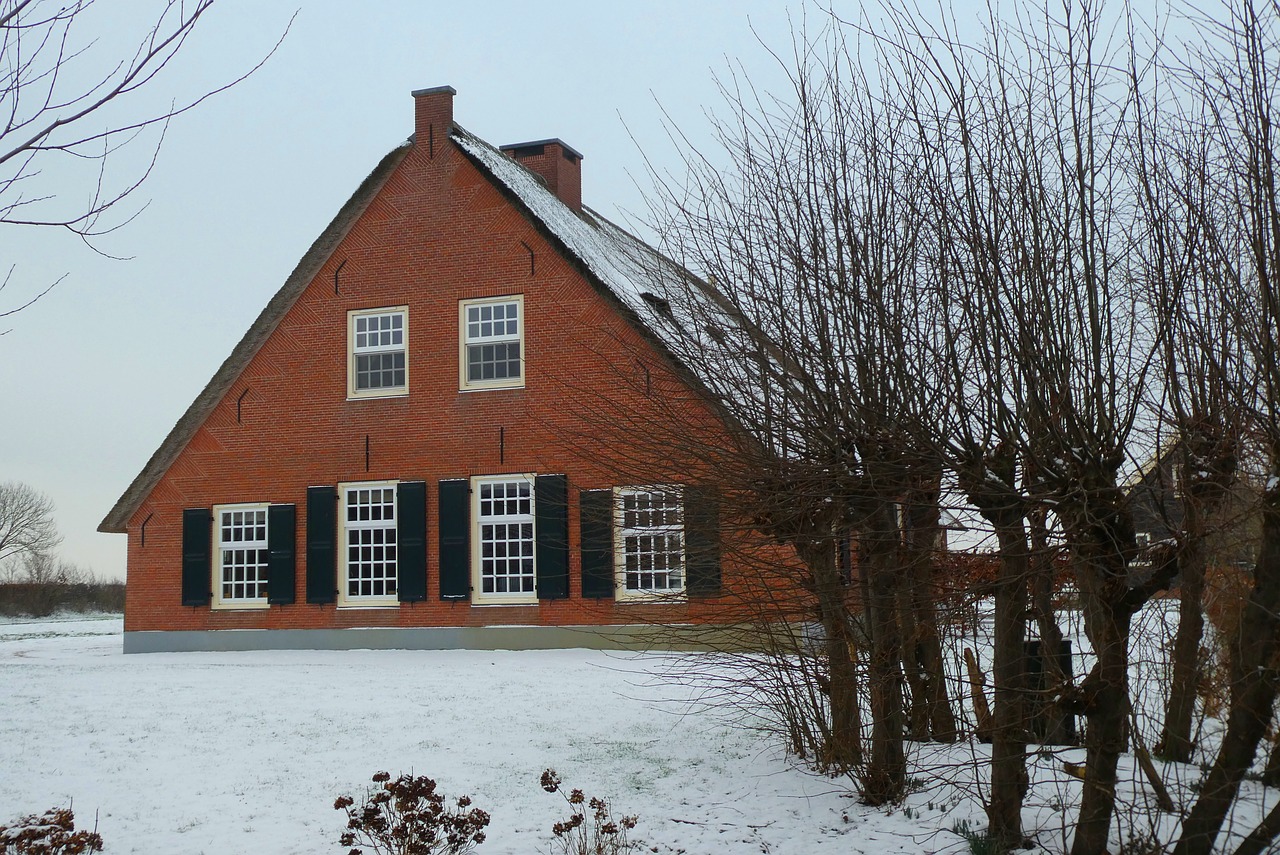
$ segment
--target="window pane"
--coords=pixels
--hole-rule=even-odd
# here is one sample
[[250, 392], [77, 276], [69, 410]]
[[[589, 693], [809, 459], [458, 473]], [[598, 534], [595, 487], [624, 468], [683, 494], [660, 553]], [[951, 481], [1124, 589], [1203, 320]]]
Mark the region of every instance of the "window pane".
[[479, 486], [478, 516], [480, 585], [482, 593], [503, 594], [524, 594], [532, 592], [535, 584], [533, 512], [531, 486], [527, 480], [481, 482]]
[[678, 590], [682, 587], [683, 537], [679, 493], [652, 490], [636, 490], [622, 493], [620, 497], [620, 518], [622, 524], [619, 539], [624, 590], [638, 592], [661, 592]]
[[348, 597], [389, 597], [396, 593], [396, 561], [395, 488], [380, 486], [349, 488], [345, 492], [347, 508], [346, 543], [346, 589]]
[[380, 314], [357, 316], [353, 323], [352, 357], [354, 361], [354, 391], [379, 391], [403, 389], [406, 384], [405, 366], [406, 362], [405, 338], [406, 317], [403, 311]]
[[266, 509], [221, 510], [218, 521], [219, 549], [219, 591], [223, 601], [264, 602], [266, 595], [268, 553], [266, 547], [267, 536]]

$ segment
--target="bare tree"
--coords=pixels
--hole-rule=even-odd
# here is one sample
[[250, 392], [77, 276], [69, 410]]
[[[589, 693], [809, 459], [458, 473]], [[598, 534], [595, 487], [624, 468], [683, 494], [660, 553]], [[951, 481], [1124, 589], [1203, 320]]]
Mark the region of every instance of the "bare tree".
[[[274, 46], [255, 67], [210, 91], [157, 109], [146, 105], [140, 96], [161, 86], [161, 79], [215, 0], [163, 0], [154, 19], [119, 56], [101, 56], [95, 25], [112, 10], [98, 8], [97, 0], [77, 0], [67, 3], [44, 0], [0, 0], [0, 225], [53, 227], [67, 230], [88, 243], [130, 221], [138, 210], [124, 211], [120, 205], [136, 191], [151, 172], [167, 122], [253, 74], [274, 51]], [[157, 130], [149, 163], [123, 182], [111, 180], [106, 173], [109, 158], [149, 129]], [[87, 162], [98, 167], [85, 193], [60, 193], [54, 182], [68, 171], [80, 168]], [[0, 318], [17, 313], [43, 296], [56, 282], [14, 305], [0, 304]], [[0, 292], [12, 283], [12, 268], [0, 280]]]
[[2, 482], [0, 486], [0, 566], [8, 565], [12, 567], [22, 560], [49, 553], [62, 539], [57, 532], [53, 514], [54, 506], [49, 498], [28, 485], [18, 482]]
[[[1261, 543], [1253, 574], [1253, 587], [1242, 613], [1238, 635], [1230, 640], [1230, 709], [1220, 749], [1184, 824], [1175, 852], [1184, 855], [1210, 852], [1268, 725], [1277, 694], [1277, 656], [1280, 652], [1280, 368], [1275, 357], [1280, 335], [1280, 142], [1274, 138], [1280, 70], [1276, 63], [1277, 39], [1280, 35], [1280, 2], [1229, 1], [1219, 23], [1204, 22], [1205, 45], [1192, 72], [1215, 145], [1211, 161], [1215, 195], [1223, 205], [1205, 210], [1213, 225], [1211, 260], [1223, 273], [1211, 282], [1210, 298], [1221, 298], [1240, 337], [1244, 357], [1228, 375], [1247, 414], [1249, 430], [1258, 438], [1267, 462], [1268, 477], [1261, 501]], [[1241, 845], [1240, 852], [1261, 852], [1278, 827], [1272, 815]]]
[[[948, 461], [970, 501], [994, 529], [1001, 559], [995, 594], [994, 707], [989, 835], [1003, 848], [1021, 843], [1021, 802], [1027, 787], [1024, 638], [1033, 569], [1039, 608], [1047, 608], [1048, 529], [1059, 526], [1082, 599], [1086, 629], [1098, 663], [1081, 685], [1069, 693], [1088, 720], [1086, 782], [1073, 845], [1076, 854], [1106, 852], [1115, 800], [1116, 769], [1127, 735], [1129, 624], [1134, 613], [1172, 574], [1171, 562], [1141, 581], [1129, 574], [1135, 538], [1117, 476], [1137, 414], [1151, 342], [1131, 274], [1130, 244], [1135, 217], [1128, 151], [1132, 102], [1142, 90], [1123, 69], [1137, 47], [1124, 37], [1114, 41], [1097, 3], [1065, 2], [1051, 14], [1005, 21], [992, 14], [985, 39], [976, 44], [960, 38], [953, 20], [930, 28], [913, 15], [894, 15], [894, 38], [904, 65], [916, 60], [922, 80], [915, 97], [923, 135], [941, 152], [932, 175], [937, 254], [933, 263], [943, 302], [939, 376], [951, 392], [945, 438]], [[1061, 641], [1054, 623], [1045, 619], [1046, 642]]]
[[1142, 278], [1155, 311], [1159, 356], [1155, 363], [1162, 400], [1152, 402], [1153, 412], [1161, 413], [1150, 470], [1134, 489], [1134, 499], [1174, 537], [1179, 573], [1179, 623], [1173, 650], [1171, 681], [1162, 733], [1157, 751], [1170, 761], [1190, 762], [1193, 754], [1192, 723], [1201, 668], [1205, 586], [1212, 521], [1231, 494], [1244, 444], [1246, 426], [1239, 396], [1243, 358], [1237, 325], [1221, 279], [1223, 268], [1214, 261], [1218, 224], [1224, 216], [1212, 163], [1213, 144], [1205, 117], [1187, 115], [1178, 98], [1158, 95], [1138, 100], [1135, 147], [1140, 189], [1138, 200], [1146, 238], [1134, 248], [1143, 270]]
[[[724, 87], [729, 117], [716, 126], [718, 152], [709, 155], [684, 141], [689, 177], [683, 187], [666, 185], [655, 219], [666, 253], [702, 277], [656, 296], [682, 322], [666, 344], [684, 364], [702, 366], [699, 379], [729, 421], [752, 438], [744, 458], [717, 462], [715, 470], [741, 486], [734, 494], [741, 515], [767, 537], [794, 550], [807, 570], [798, 585], [811, 596], [826, 666], [817, 689], [829, 700], [830, 721], [818, 727], [832, 738], [819, 754], [856, 773], [865, 801], [878, 804], [900, 799], [906, 787], [904, 659], [912, 666], [916, 700], [936, 738], [955, 739], [929, 591], [932, 541], [937, 531], [937, 480], [942, 464], [916, 436], [936, 420], [937, 395], [916, 363], [926, 283], [919, 259], [926, 207], [913, 197], [920, 145], [908, 105], [874, 85], [833, 26], [816, 37], [797, 35], [792, 56], [777, 59], [790, 81], [785, 97], [767, 96], [739, 78]], [[866, 655], [871, 724], [870, 751], [860, 748], [856, 655]], [[856, 545], [857, 586], [840, 571], [845, 542]], [[903, 615], [911, 616], [910, 654], [904, 656]]]

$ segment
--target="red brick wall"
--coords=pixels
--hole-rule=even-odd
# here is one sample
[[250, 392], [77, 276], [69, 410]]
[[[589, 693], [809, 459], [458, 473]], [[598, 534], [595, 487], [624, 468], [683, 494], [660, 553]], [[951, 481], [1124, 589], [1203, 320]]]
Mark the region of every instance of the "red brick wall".
[[[580, 599], [577, 490], [627, 484], [603, 450], [629, 441], [627, 428], [615, 435], [579, 411], [602, 388], [624, 404], [634, 426], [652, 408], [654, 418], [670, 419], [669, 398], [662, 405], [620, 382], [617, 366], [633, 366], [637, 356], [659, 367], [661, 360], [598, 292], [544, 239], [434, 126], [434, 157], [428, 156], [420, 104], [417, 143], [129, 522], [127, 630], [522, 624], [602, 624], [713, 619], [719, 614], [715, 600], [658, 606]], [[439, 600], [437, 480], [518, 472], [568, 474], [571, 598], [527, 606], [480, 606]], [[306, 487], [382, 479], [425, 480], [428, 484], [428, 600], [386, 609], [344, 609], [305, 603]], [[180, 606], [182, 509], [243, 502], [293, 503], [297, 508], [297, 604], [263, 610], [224, 611]], [[458, 391], [458, 300], [512, 294], [524, 295], [526, 384], [523, 390]], [[408, 305], [408, 396], [347, 401], [347, 311]], [[689, 454], [658, 453], [653, 461], [654, 480], [697, 468]], [[704, 411], [689, 403], [690, 422], [716, 424]], [[536, 274], [531, 276], [528, 246], [536, 255]], [[505, 432], [503, 459], [499, 462], [499, 428]], [[334, 272], [341, 263], [338, 294], [334, 294]]]

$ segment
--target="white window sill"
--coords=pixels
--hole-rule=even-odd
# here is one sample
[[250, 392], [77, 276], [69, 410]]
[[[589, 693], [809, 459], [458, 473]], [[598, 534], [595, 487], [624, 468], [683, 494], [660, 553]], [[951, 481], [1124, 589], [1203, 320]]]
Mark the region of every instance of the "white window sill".
[[404, 398], [410, 397], [408, 391], [404, 391], [392, 392], [384, 394], [359, 394], [353, 395], [349, 393], [346, 400], [350, 402], [354, 401], [377, 400]]
[[625, 605], [670, 604], [682, 604], [688, 602], [687, 594], [683, 591], [667, 593], [630, 593], [615, 592], [615, 602]]
[[525, 607], [538, 605], [539, 601], [535, 598], [531, 600], [495, 601], [474, 601], [470, 604], [474, 607], [488, 608], [493, 607], [509, 607], [518, 606]]
[[255, 611], [268, 610], [270, 607], [270, 603], [264, 602], [242, 603], [225, 603], [211, 604], [210, 608], [214, 611]]
[[397, 601], [391, 602], [361, 603], [344, 603], [336, 605], [339, 610], [381, 610], [398, 609], [401, 604]]
[[514, 385], [473, 386], [460, 387], [459, 392], [465, 393], [509, 390], [519, 390], [525, 388], [525, 384], [521, 383]]

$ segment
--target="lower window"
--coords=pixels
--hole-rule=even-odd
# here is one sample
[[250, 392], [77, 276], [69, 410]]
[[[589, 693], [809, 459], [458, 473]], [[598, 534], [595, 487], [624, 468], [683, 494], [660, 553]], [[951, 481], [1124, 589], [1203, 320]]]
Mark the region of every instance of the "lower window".
[[534, 478], [522, 475], [493, 478], [474, 479], [472, 487], [476, 543], [474, 563], [476, 602], [502, 603], [536, 603]]
[[341, 566], [345, 568], [341, 591], [340, 604], [353, 605], [395, 604], [397, 600], [397, 523], [396, 484], [392, 482], [343, 485], [341, 489], [343, 540], [345, 559]]
[[684, 595], [684, 529], [682, 496], [678, 490], [667, 488], [620, 488], [616, 491], [615, 548], [618, 599], [642, 599]]
[[219, 506], [214, 508], [215, 528], [215, 564], [214, 607], [233, 608], [268, 607], [268, 505], [249, 505]]

